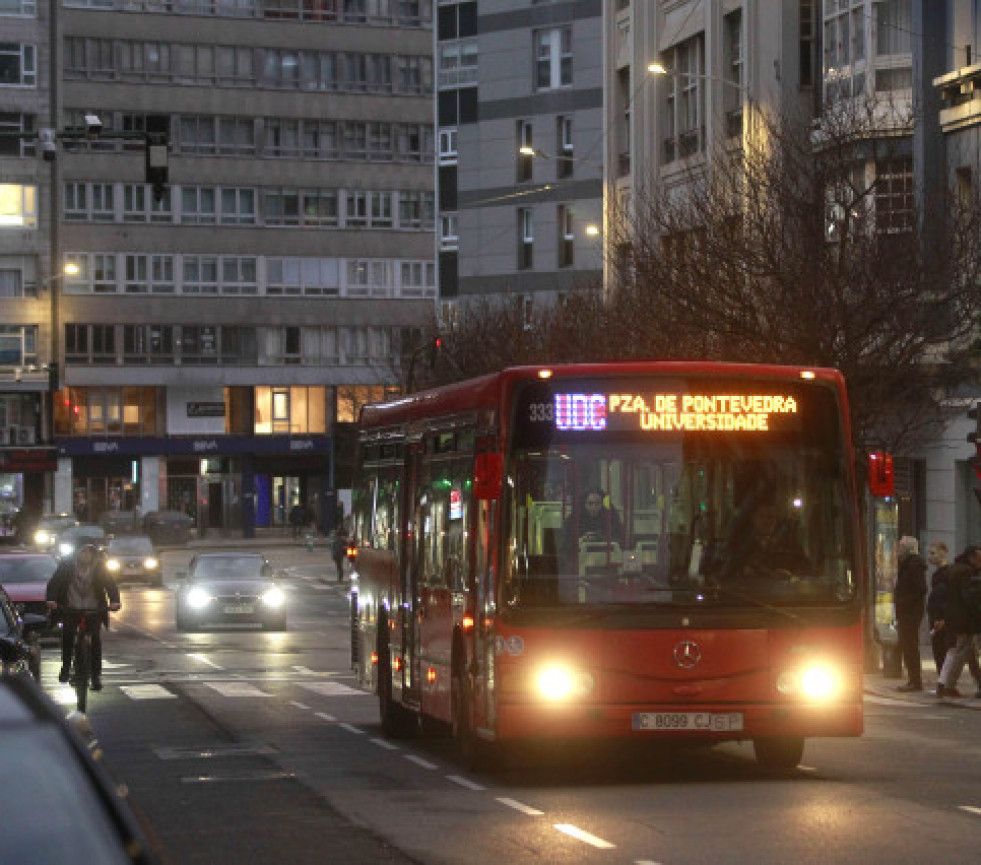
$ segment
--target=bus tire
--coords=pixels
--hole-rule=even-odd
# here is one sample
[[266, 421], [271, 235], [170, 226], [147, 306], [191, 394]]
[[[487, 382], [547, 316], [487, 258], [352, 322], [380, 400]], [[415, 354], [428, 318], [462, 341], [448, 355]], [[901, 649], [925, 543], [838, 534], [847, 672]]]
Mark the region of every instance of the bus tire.
[[416, 726], [413, 714], [403, 707], [395, 703], [392, 692], [392, 676], [390, 656], [387, 639], [387, 622], [383, 620], [379, 625], [379, 634], [384, 633], [386, 637], [378, 640], [378, 674], [377, 689], [381, 724], [383, 732], [388, 738], [405, 738], [413, 734]]
[[753, 740], [754, 751], [758, 764], [765, 769], [776, 770], [792, 770], [801, 762], [804, 748], [804, 739], [800, 737], [767, 737]]

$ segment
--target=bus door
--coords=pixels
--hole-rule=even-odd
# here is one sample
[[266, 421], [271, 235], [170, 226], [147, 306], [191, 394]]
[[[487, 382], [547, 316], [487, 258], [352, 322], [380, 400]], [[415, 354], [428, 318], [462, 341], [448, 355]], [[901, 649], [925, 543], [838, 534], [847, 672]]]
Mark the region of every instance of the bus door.
[[424, 569], [425, 529], [427, 516], [426, 493], [428, 482], [424, 479], [425, 467], [425, 440], [409, 444], [407, 506], [411, 529], [404, 572], [402, 621], [403, 635], [403, 702], [418, 706], [420, 699], [421, 670], [420, 621], [422, 606], [422, 586]]

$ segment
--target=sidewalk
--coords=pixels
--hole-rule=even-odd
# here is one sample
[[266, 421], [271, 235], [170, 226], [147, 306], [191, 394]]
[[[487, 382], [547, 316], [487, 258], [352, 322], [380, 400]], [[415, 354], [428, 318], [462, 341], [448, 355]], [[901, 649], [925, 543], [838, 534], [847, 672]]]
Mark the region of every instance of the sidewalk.
[[923, 691], [908, 693], [896, 691], [896, 688], [906, 682], [905, 675], [898, 677], [884, 676], [882, 672], [864, 674], [864, 692], [878, 697], [920, 705], [942, 705], [953, 706], [981, 712], [981, 699], [974, 698], [978, 687], [965, 666], [957, 685], [962, 696], [958, 698], [945, 697], [941, 700], [935, 697], [937, 675], [930, 645], [920, 645]]

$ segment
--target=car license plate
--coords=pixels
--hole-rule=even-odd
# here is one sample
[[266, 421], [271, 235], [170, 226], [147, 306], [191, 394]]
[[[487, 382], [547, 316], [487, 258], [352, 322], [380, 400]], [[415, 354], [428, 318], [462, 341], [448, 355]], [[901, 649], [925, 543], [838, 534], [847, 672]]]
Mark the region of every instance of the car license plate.
[[667, 731], [682, 730], [719, 732], [740, 731], [744, 728], [743, 714], [738, 712], [726, 713], [700, 712], [660, 712], [656, 713], [634, 713], [632, 721], [632, 729], [640, 731]]
[[226, 605], [223, 611], [227, 614], [250, 614], [254, 612], [254, 606], [250, 604], [240, 604], [236, 605]]

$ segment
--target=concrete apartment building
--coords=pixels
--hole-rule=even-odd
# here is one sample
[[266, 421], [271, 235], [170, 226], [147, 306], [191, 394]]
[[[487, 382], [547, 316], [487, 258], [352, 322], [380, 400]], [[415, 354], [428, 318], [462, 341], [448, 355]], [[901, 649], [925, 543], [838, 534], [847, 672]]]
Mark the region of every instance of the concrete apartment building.
[[445, 309], [472, 298], [489, 297], [519, 299], [529, 317], [537, 304], [553, 302], [564, 293], [600, 285], [602, 269], [602, 239], [595, 234], [602, 219], [602, 164], [604, 159], [602, 13], [601, 0], [540, 3], [514, 0], [439, 3], [437, 34], [437, 117], [439, 148], [438, 192], [440, 232], [440, 293]]
[[[436, 296], [434, 249], [432, 13], [431, 0], [343, 3], [332, 0], [70, 0], [62, 5], [7, 0], [0, 7], [5, 42], [18, 47], [23, 80], [0, 84], [0, 113], [29, 115], [34, 129], [55, 127], [59, 141], [55, 162], [40, 161], [32, 144], [0, 159], [0, 184], [13, 180], [36, 189], [34, 225], [0, 229], [0, 302], [5, 326], [37, 327], [22, 363], [52, 364], [53, 414], [34, 423], [35, 434], [57, 449], [57, 465], [44, 474], [43, 505], [97, 519], [107, 509], [178, 509], [193, 513], [203, 529], [279, 525], [296, 499], [312, 507], [325, 527], [335, 512], [335, 423], [355, 421], [359, 406], [400, 385], [399, 359], [432, 319]], [[169, 142], [169, 183], [159, 196], [146, 181], [144, 134], [164, 130]], [[0, 405], [12, 404], [11, 389], [0, 379]]]

